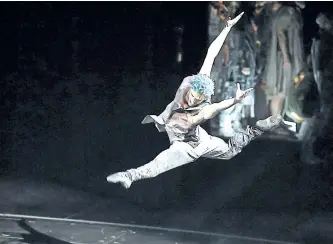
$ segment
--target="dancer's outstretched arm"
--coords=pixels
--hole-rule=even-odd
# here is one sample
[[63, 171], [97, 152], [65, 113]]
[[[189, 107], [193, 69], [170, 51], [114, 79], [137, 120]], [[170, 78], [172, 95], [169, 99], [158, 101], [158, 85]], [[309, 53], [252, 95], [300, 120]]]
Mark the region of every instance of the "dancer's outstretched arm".
[[238, 103], [248, 95], [253, 89], [253, 88], [248, 89], [244, 91], [240, 89], [240, 85], [241, 84], [237, 83], [237, 89], [236, 93], [235, 98], [228, 99], [217, 103], [213, 103], [202, 108], [198, 114], [192, 117], [193, 121], [191, 122], [196, 125], [199, 125], [208, 120], [213, 118], [219, 113], [224, 110], [229, 108]]
[[227, 25], [222, 31], [217, 38], [213, 41], [209, 47], [203, 64], [201, 68], [199, 73], [202, 74], [206, 75], [210, 77], [211, 71], [214, 61], [220, 50], [232, 26], [237, 23], [244, 13], [245, 12], [243, 12], [233, 19], [227, 21]]

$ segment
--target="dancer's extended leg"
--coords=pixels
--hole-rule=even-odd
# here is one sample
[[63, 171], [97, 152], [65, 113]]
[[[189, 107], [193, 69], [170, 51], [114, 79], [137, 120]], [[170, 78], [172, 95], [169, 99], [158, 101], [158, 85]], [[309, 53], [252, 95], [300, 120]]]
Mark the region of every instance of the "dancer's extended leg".
[[113, 174], [107, 177], [107, 181], [113, 183], [122, 183], [123, 187], [128, 188], [131, 186], [132, 182], [144, 179], [156, 177], [158, 175], [172, 169], [192, 162], [199, 158], [198, 152], [191, 146], [184, 142], [174, 142], [170, 147], [162, 152], [158, 155], [150, 162], [140, 167], [133, 169], [126, 170], [125, 172], [121, 172]]

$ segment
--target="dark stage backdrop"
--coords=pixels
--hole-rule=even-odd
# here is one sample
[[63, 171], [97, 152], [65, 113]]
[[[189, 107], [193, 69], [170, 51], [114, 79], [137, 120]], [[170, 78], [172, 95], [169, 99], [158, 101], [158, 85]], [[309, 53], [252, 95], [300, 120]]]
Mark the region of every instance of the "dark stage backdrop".
[[[128, 194], [118, 187], [107, 184], [105, 179], [108, 174], [147, 163], [163, 149], [169, 146], [166, 134], [159, 134], [153, 125], [139, 125], [146, 113], [160, 113], [172, 98], [183, 77], [197, 72], [205, 55], [207, 44], [207, 2], [153, 3], [128, 2], [120, 3], [81, 3], [73, 2], [41, 3], [31, 2], [27, 3], [1, 2], [0, 7], [0, 26], [2, 31], [0, 48], [1, 96], [1, 162], [2, 174], [8, 174], [14, 177], [37, 177], [44, 181], [54, 181], [100, 194], [129, 198], [133, 202], [141, 203], [153, 207], [165, 207], [172, 203], [184, 201], [196, 203], [198, 195], [194, 194], [194, 187], [206, 197], [205, 191], [214, 185], [214, 181], [230, 173], [226, 167], [240, 161], [245, 162], [245, 157], [218, 164], [214, 161], [200, 160], [188, 168], [176, 169], [155, 179], [139, 183], [137, 188]], [[183, 40], [184, 58], [182, 66], [175, 63], [176, 39], [175, 26], [184, 26]], [[247, 150], [254, 159], [258, 155], [249, 152], [260, 146], [259, 142]], [[152, 59], [153, 67], [147, 66], [148, 56]], [[272, 149], [270, 156], [276, 158]], [[294, 158], [293, 153], [286, 155]], [[239, 171], [244, 164], [239, 164]]]

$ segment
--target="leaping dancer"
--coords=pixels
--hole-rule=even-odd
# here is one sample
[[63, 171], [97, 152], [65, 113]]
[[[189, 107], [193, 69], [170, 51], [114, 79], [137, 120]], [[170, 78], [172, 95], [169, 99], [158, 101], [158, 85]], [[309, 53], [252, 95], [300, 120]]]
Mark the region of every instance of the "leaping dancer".
[[214, 83], [210, 77], [212, 67], [213, 63], [221, 48], [232, 26], [236, 24], [243, 14], [243, 12], [235, 18], [228, 20], [226, 26], [210, 46], [200, 71], [197, 75], [189, 76], [184, 79], [177, 91], [174, 99], [159, 116], [153, 115], [146, 116], [141, 124], [154, 123], [159, 132], [166, 132], [170, 141], [170, 147], [159, 154], [151, 161], [143, 166], [112, 174], [107, 177], [107, 181], [111, 183], [119, 183], [126, 189], [130, 187], [133, 182], [144, 179], [156, 177], [160, 174], [180, 166], [193, 162], [201, 157], [216, 159], [229, 160], [241, 152], [243, 148], [256, 138], [264, 133], [277, 127], [281, 124], [283, 118], [279, 115], [272, 115], [266, 119], [257, 121], [254, 127], [247, 126], [246, 130], [242, 130], [236, 133], [227, 143], [220, 138], [209, 135], [200, 125], [206, 121], [213, 118], [222, 111], [229, 108], [244, 99], [253, 88], [244, 91], [240, 89], [240, 85], [237, 83], [237, 90], [234, 98], [215, 103], [211, 103], [211, 97], [214, 93]]

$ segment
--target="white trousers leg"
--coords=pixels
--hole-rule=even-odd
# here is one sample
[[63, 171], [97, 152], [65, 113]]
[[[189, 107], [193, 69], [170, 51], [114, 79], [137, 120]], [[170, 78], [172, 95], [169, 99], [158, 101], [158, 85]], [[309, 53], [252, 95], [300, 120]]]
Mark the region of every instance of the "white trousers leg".
[[195, 148], [184, 142], [174, 142], [169, 148], [163, 151], [159, 154], [150, 162], [142, 166], [135, 169], [131, 169], [126, 172], [129, 172], [132, 178], [132, 181], [149, 178], [155, 177], [160, 174], [175, 168], [192, 162], [199, 158], [202, 153], [200, 152], [199, 147]]
[[208, 135], [206, 131], [200, 127], [199, 129], [200, 139], [198, 146], [194, 147], [185, 142], [174, 142], [170, 147], [159, 154], [150, 162], [142, 166], [135, 169], [131, 169], [127, 170], [131, 177], [132, 181], [135, 181], [143, 179], [156, 177], [160, 174], [175, 168], [196, 161], [199, 157], [203, 157], [228, 160], [241, 152], [242, 148], [246, 146], [251, 141], [261, 134], [263, 133], [249, 127], [246, 131], [237, 132], [234, 137], [231, 138], [228, 143], [224, 142], [222, 139]]

